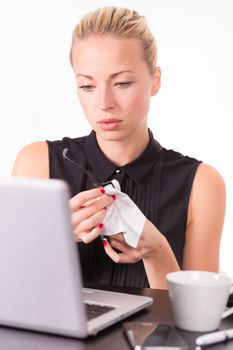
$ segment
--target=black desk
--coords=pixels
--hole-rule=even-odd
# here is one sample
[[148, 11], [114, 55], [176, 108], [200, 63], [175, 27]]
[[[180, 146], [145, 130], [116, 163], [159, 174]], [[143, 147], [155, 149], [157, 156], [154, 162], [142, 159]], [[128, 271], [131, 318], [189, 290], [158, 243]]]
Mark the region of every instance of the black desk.
[[[121, 322], [103, 331], [95, 337], [83, 341], [74, 339], [20, 330], [13, 329], [5, 327], [0, 327], [0, 345], [1, 349], [8, 350], [70, 350], [130, 350], [130, 347], [123, 333]], [[127, 321], [155, 321], [172, 323], [172, 315], [167, 291], [150, 289], [133, 289], [111, 288], [105, 288], [107, 289], [117, 291], [122, 291], [135, 294], [150, 296], [154, 298], [154, 304], [149, 307], [148, 309], [141, 311], [135, 315], [127, 318]], [[190, 350], [195, 348], [195, 339], [200, 333], [185, 332], [180, 330], [179, 332], [190, 346]], [[233, 341], [226, 343], [221, 343], [204, 348], [207, 350], [228, 350], [233, 349]], [[233, 315], [224, 320], [221, 325], [220, 329], [233, 328]]]

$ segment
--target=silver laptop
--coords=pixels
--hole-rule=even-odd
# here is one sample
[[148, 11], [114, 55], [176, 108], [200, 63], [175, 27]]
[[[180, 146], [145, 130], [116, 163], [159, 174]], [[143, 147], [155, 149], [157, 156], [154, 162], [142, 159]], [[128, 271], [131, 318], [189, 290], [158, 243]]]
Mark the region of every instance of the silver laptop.
[[[51, 180], [33, 179], [12, 177], [0, 180], [0, 324], [4, 325], [81, 338], [85, 338], [89, 335], [94, 335], [101, 330], [144, 308], [152, 303], [152, 298], [140, 296], [83, 288], [79, 261], [78, 250], [73, 238], [68, 202], [69, 198], [69, 187], [63, 180]], [[88, 319], [89, 310], [94, 308], [95, 317]]]

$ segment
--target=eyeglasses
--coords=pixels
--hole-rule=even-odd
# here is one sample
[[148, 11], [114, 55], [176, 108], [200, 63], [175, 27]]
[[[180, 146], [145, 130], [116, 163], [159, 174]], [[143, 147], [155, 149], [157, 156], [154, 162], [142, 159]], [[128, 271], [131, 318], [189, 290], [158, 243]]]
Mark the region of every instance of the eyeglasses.
[[114, 183], [113, 185], [112, 181], [108, 181], [100, 183], [96, 178], [93, 173], [86, 169], [80, 164], [68, 157], [67, 154], [69, 150], [68, 148], [64, 148], [62, 154], [63, 158], [78, 167], [86, 174], [93, 185], [98, 188], [99, 187], [103, 187], [110, 184], [115, 188]]

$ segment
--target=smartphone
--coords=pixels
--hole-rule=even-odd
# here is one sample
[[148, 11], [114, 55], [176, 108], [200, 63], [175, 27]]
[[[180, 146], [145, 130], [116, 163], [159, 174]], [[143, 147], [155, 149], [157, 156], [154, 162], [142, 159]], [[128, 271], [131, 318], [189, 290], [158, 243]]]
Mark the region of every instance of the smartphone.
[[165, 323], [136, 322], [124, 322], [123, 325], [124, 331], [128, 341], [133, 349], [137, 348], [150, 349], [148, 348], [164, 347], [173, 349], [188, 349], [187, 345], [181, 336], [176, 329], [176, 328], [169, 324]]

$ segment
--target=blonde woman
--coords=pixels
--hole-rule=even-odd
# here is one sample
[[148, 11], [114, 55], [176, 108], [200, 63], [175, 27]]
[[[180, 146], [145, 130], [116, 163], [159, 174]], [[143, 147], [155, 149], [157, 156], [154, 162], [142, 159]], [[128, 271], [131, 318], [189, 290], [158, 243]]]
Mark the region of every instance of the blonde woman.
[[[77, 92], [83, 111], [93, 130], [89, 135], [73, 139], [65, 138], [61, 140], [36, 142], [28, 145], [17, 156], [12, 175], [17, 176], [65, 179], [70, 186], [71, 194], [70, 205], [74, 236], [79, 248], [84, 281], [88, 282], [121, 286], [167, 288], [165, 277], [168, 272], [183, 269], [219, 271], [219, 248], [225, 210], [225, 186], [221, 176], [214, 168], [195, 159], [164, 148], [155, 140], [147, 122], [151, 98], [160, 90], [161, 72], [157, 64], [157, 50], [155, 40], [147, 25], [145, 18], [131, 9], [108, 7], [99, 9], [84, 16], [74, 29], [70, 54], [70, 59], [77, 83]], [[94, 188], [93, 178], [101, 183], [114, 179], [119, 181], [122, 192], [126, 193], [144, 214], [146, 219], [137, 247], [133, 248], [127, 245], [122, 234], [118, 232], [107, 240], [100, 239], [104, 219], [108, 209], [117, 198], [106, 194], [104, 188]], [[64, 159], [64, 149], [69, 152], [65, 155], [71, 160]]]

